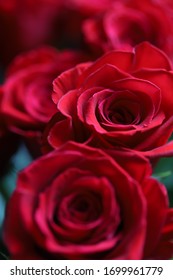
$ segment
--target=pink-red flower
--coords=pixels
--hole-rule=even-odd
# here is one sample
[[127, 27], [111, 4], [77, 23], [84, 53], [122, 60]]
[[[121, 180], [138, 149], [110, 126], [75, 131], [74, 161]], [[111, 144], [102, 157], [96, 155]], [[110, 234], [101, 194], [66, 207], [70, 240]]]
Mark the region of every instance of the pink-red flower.
[[170, 258], [173, 253], [172, 239], [173, 235], [173, 210], [168, 208], [168, 199], [164, 186], [151, 177], [150, 166], [146, 159], [131, 151], [113, 152], [113, 158], [103, 151], [80, 144], [69, 143], [54, 151], [40, 158], [20, 173], [17, 185], [7, 208], [4, 230], [4, 239], [12, 259], [147, 259], [159, 259]]
[[50, 47], [43, 47], [20, 55], [10, 64], [6, 72], [5, 80], [2, 88], [3, 92], [2, 101], [2, 111], [7, 126], [9, 130], [25, 137], [27, 142], [33, 154], [37, 155], [37, 151], [40, 151], [40, 141], [43, 129], [52, 116], [57, 110], [56, 106], [53, 102], [51, 96], [53, 80], [63, 71], [68, 69], [74, 66], [82, 60], [84, 60], [84, 55], [78, 52], [67, 50], [59, 51]]
[[130, 49], [137, 44], [141, 43], [143, 41], [148, 41], [164, 51], [172, 58], [173, 40], [173, 8], [168, 5], [167, 1], [153, 1], [149, 0], [145, 1], [129, 0], [131, 1], [115, 1], [114, 5], [109, 6], [101, 13], [87, 19], [83, 25], [83, 30], [87, 42], [97, 53], [101, 53], [115, 49]]
[[9, 67], [6, 73], [6, 78], [3, 87], [2, 110], [9, 129], [17, 133], [25, 135], [35, 131], [41, 131], [53, 114], [57, 111], [56, 107], [51, 98], [52, 86], [53, 79], [63, 71], [73, 66], [84, 58], [82, 54], [72, 51], [58, 51], [50, 47], [44, 47], [27, 53], [23, 55], [18, 56]]
[[91, 145], [108, 148], [126, 147], [145, 152], [148, 156], [158, 155], [159, 151], [155, 152], [155, 148], [159, 148], [161, 153], [166, 153], [165, 147], [160, 146], [166, 144], [172, 132], [173, 122], [173, 97], [172, 93], [173, 81], [173, 75], [171, 66], [169, 61], [165, 54], [148, 43], [142, 43], [136, 47], [133, 51], [114, 51], [105, 55], [93, 63], [81, 64], [72, 69], [63, 73], [54, 80], [54, 86], [53, 99], [56, 104], [59, 111], [52, 119], [46, 128], [44, 148], [48, 150], [48, 146], [55, 149], [69, 139], [81, 142], [86, 142]]
[[6, 1], [0, 0], [0, 28], [1, 34], [0, 55], [0, 59], [2, 64], [8, 64], [13, 57], [23, 51], [29, 50], [36, 47], [40, 46], [41, 44], [51, 42], [55, 36], [55, 19], [57, 18], [60, 11], [61, 1], [51, 0], [4, 0]]

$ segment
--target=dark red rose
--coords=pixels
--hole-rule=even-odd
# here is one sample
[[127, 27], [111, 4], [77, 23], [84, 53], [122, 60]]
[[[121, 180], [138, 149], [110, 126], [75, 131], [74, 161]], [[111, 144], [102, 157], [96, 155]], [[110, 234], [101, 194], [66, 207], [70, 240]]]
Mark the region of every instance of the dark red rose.
[[[62, 47], [66, 47], [70, 46], [74, 48], [87, 50], [90, 54], [95, 60], [95, 54], [91, 53], [90, 47], [89, 49], [87, 44], [85, 43], [83, 31], [82, 27], [83, 23], [86, 19], [104, 12], [109, 7], [114, 3], [120, 0], [93, 0], [95, 1], [89, 0], [90, 1], [84, 0], [65, 0], [62, 5], [60, 12], [56, 20], [56, 40], [57, 46]], [[121, 0], [121, 2], [123, 1], [125, 0]]]
[[50, 47], [44, 47], [24, 54], [17, 57], [7, 70], [6, 77], [3, 87], [3, 91], [2, 110], [9, 129], [18, 134], [28, 137], [34, 137], [39, 138], [45, 125], [57, 110], [55, 105], [52, 101], [51, 95], [52, 89], [52, 82], [55, 77], [63, 71], [68, 69], [80, 62], [84, 57], [82, 54], [72, 51], [65, 50], [60, 52]]
[[60, 11], [61, 1], [53, 0], [4, 0], [6, 1], [0, 0], [0, 25], [1, 37], [0, 52], [0, 61], [4, 64], [9, 63], [14, 56], [22, 51], [31, 50], [29, 49], [34, 48], [40, 46], [40, 44], [47, 43], [53, 40], [55, 36], [55, 29], [54, 22]]
[[[169, 151], [164, 147], [159, 146], [166, 144], [172, 132], [173, 122], [173, 97], [172, 93], [173, 83], [173, 75], [170, 64], [166, 56], [159, 50], [147, 43], [142, 43], [135, 48], [132, 52], [118, 51], [110, 52], [96, 61], [90, 64], [83, 64], [63, 73], [54, 80], [54, 85], [53, 100], [57, 105], [59, 112], [52, 119], [48, 125], [45, 132], [45, 138], [44, 149], [55, 148], [62, 144], [69, 139], [81, 142], [86, 142], [91, 145], [102, 147], [111, 148], [122, 146], [145, 152], [149, 156], [157, 156], [162, 153], [172, 152], [172, 141], [169, 145]], [[155, 154], [155, 148], [159, 147], [159, 150]]]
[[126, 151], [113, 152], [114, 159], [101, 150], [75, 143], [69, 143], [54, 151], [40, 158], [19, 174], [17, 186], [7, 207], [6, 218], [4, 228], [4, 239], [12, 259], [144, 259], [155, 258], [159, 259], [170, 258], [173, 253], [173, 246], [172, 242], [173, 234], [173, 210], [168, 208], [168, 199], [164, 186], [151, 177], [150, 165], [147, 160], [134, 152]]
[[143, 1], [132, 0], [124, 2], [124, 3], [120, 1], [116, 2], [103, 13], [86, 20], [83, 25], [83, 29], [87, 42], [99, 53], [115, 49], [130, 49], [137, 44], [141, 43], [143, 41], [148, 41], [164, 51], [173, 58], [172, 52], [173, 46], [173, 7], [170, 7], [167, 2], [151, 1], [152, 0]]

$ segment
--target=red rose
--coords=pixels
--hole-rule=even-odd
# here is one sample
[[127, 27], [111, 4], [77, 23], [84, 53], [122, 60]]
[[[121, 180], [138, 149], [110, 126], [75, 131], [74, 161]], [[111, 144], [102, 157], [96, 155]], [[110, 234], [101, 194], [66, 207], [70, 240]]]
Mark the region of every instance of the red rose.
[[[166, 56], [159, 50], [147, 43], [142, 43], [135, 48], [133, 52], [114, 51], [107, 54], [89, 65], [85, 64], [80, 65], [63, 73], [54, 80], [54, 86], [53, 99], [60, 111], [52, 118], [45, 131], [45, 138], [44, 149], [52, 148], [56, 148], [69, 139], [81, 142], [87, 141], [88, 144], [101, 147], [112, 148], [120, 146], [128, 147], [132, 149], [143, 151], [149, 156], [157, 156], [162, 153], [166, 153], [166, 147], [159, 146], [166, 144], [172, 132], [173, 122], [173, 97], [172, 93], [173, 83], [173, 75], [170, 64]], [[169, 148], [172, 153], [172, 142]], [[159, 147], [160, 150], [157, 149], [157, 154], [154, 149]]]
[[3, 87], [3, 91], [2, 110], [9, 129], [14, 132], [27, 137], [32, 136], [39, 136], [48, 121], [57, 110], [55, 105], [52, 101], [51, 97], [52, 87], [52, 82], [55, 77], [63, 71], [75, 65], [84, 58], [82, 54], [72, 51], [63, 51], [61, 52], [49, 47], [38, 49], [17, 57], [7, 70], [6, 77]]
[[18, 56], [8, 68], [6, 74], [6, 78], [3, 87], [3, 91], [2, 110], [8, 129], [16, 133], [24, 136], [31, 153], [35, 156], [40, 155], [40, 143], [42, 132], [46, 124], [55, 112], [57, 112], [56, 106], [52, 101], [51, 95], [52, 89], [52, 82], [55, 77], [63, 71], [68, 69], [80, 62], [85, 57], [81, 53], [65, 50], [60, 52], [50, 47], [44, 47]]
[[14, 56], [22, 51], [37, 47], [43, 43], [47, 43], [52, 40], [55, 35], [55, 29], [54, 22], [59, 13], [61, 1], [53, 0], [4, 0], [6, 1], [0, 0], [0, 23], [1, 37], [0, 52], [0, 59], [3, 64], [9, 63]]
[[[83, 31], [82, 29], [83, 23], [86, 19], [92, 16], [96, 16], [103, 12], [114, 3], [120, 0], [93, 0], [95, 1], [89, 0], [65, 0], [62, 5], [60, 12], [56, 20], [56, 28], [57, 34], [56, 32], [57, 43], [59, 47], [66, 47], [70, 46], [78, 49], [82, 49], [84, 48], [88, 50], [88, 44], [86, 45], [85, 43]], [[121, 0], [122, 2], [127, 0]], [[96, 55], [92, 53], [94, 56]]]
[[83, 30], [87, 41], [98, 53], [116, 49], [129, 49], [143, 41], [148, 41], [164, 51], [173, 58], [172, 52], [173, 46], [173, 9], [165, 2], [156, 2], [148, 0], [146, 1], [141, 1], [131, 0], [123, 3], [120, 1], [111, 6], [101, 14], [86, 20], [83, 25]]
[[[17, 186], [8, 205], [4, 230], [4, 237], [5, 243], [13, 259], [123, 259], [170, 258], [173, 253], [173, 245], [170, 241], [173, 237], [173, 210], [168, 208], [168, 201], [166, 191], [163, 185], [150, 177], [151, 172], [150, 167], [146, 159], [133, 152], [113, 152], [114, 159], [101, 150], [88, 147], [82, 144], [68, 143], [55, 151], [45, 156], [40, 158], [24, 170], [19, 176]], [[164, 241], [164, 248], [160, 251]]]

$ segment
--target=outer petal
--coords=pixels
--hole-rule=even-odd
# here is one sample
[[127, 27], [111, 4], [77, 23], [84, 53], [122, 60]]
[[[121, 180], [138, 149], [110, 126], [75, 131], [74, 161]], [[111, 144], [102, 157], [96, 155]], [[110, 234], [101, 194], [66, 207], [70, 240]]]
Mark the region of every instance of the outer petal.
[[143, 151], [142, 154], [147, 157], [151, 159], [155, 158], [166, 157], [172, 157], [173, 155], [173, 141], [171, 141], [166, 144], [160, 146], [151, 150], [152, 151]]
[[69, 91], [77, 88], [78, 82], [79, 77], [84, 70], [91, 64], [89, 63], [82, 63], [84, 64], [79, 64], [74, 68], [71, 69], [64, 72], [55, 79], [53, 83], [53, 89], [52, 98], [55, 104], [57, 104], [60, 98]]
[[158, 243], [153, 253], [152, 252], [150, 256], [145, 256], [146, 259], [161, 259], [169, 259], [173, 257], [173, 209], [169, 209], [167, 212], [167, 216], [164, 227], [163, 226], [162, 234]]
[[79, 79], [79, 86], [83, 84], [87, 77], [94, 72], [100, 69], [104, 65], [108, 64], [114, 66], [118, 69], [123, 72], [127, 72], [128, 73], [130, 71], [132, 63], [133, 63], [134, 55], [132, 52], [118, 51], [113, 51], [109, 53], [104, 55], [93, 63], [92, 63], [90, 67], [83, 72]]
[[135, 57], [134, 62], [132, 67], [131, 72], [136, 71], [142, 68], [160, 69], [171, 70], [171, 64], [168, 58], [165, 54], [165, 53], [160, 50], [149, 43], [147, 42], [142, 42], [142, 43], [136, 46], [134, 50], [135, 54]]
[[147, 228], [146, 241], [144, 251], [144, 255], [150, 256], [149, 255], [153, 252], [155, 247], [159, 241], [167, 216], [168, 206], [168, 199], [167, 192], [164, 186], [160, 184], [160, 183], [153, 179], [145, 179], [143, 183], [143, 191], [146, 198], [147, 204]]
[[162, 98], [161, 105], [161, 109], [164, 110], [164, 111], [168, 117], [172, 116], [173, 98], [172, 90], [173, 86], [173, 73], [162, 70], [152, 70], [146, 69], [148, 70], [140, 70], [133, 74], [136, 76], [136, 77], [147, 80], [154, 84], [155, 85], [159, 88], [160, 88]]

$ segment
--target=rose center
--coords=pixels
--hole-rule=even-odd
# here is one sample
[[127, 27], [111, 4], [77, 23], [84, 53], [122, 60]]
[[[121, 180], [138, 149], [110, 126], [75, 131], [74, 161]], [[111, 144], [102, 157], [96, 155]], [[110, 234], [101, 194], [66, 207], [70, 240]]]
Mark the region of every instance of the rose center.
[[70, 201], [68, 207], [69, 211], [73, 217], [73, 218], [78, 219], [81, 221], [90, 221], [90, 222], [97, 219], [99, 216], [101, 211], [101, 207], [100, 203], [96, 197], [94, 196], [84, 197], [79, 195]]
[[121, 108], [116, 111], [110, 111], [108, 115], [109, 118], [112, 122], [117, 123], [126, 124], [130, 124], [134, 121], [134, 117], [132, 113], [130, 112], [125, 108]]
[[71, 208], [74, 209], [75, 209], [75, 211], [83, 213], [88, 211], [86, 210], [88, 210], [90, 206], [89, 207], [89, 202], [86, 200], [82, 198], [77, 201], [73, 201], [71, 205]]
[[66, 219], [74, 223], [80, 223], [78, 224], [85, 223], [89, 223], [94, 221], [98, 219], [102, 212], [102, 202], [99, 195], [93, 194], [95, 193], [89, 193], [85, 192], [81, 194], [77, 193], [69, 195], [63, 198], [60, 205], [58, 209], [57, 217], [63, 217], [63, 220]]

